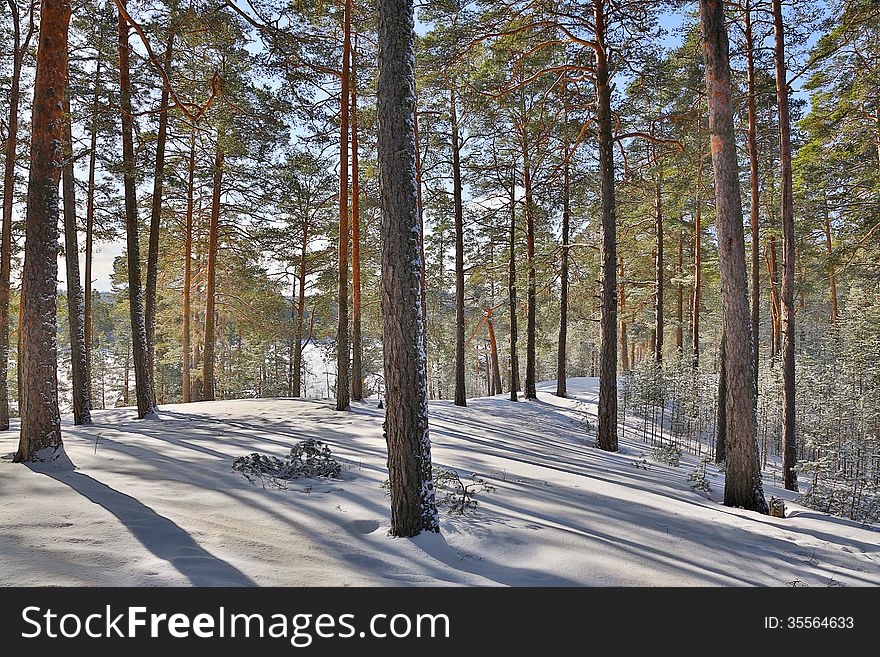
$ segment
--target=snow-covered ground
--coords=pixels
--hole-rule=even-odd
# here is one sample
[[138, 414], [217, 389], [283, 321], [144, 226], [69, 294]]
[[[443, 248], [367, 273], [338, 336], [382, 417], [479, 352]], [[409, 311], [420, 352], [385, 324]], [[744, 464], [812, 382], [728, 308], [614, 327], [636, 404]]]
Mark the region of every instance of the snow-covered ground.
[[[596, 379], [569, 380], [570, 399], [555, 398], [553, 382], [543, 385], [537, 402], [510, 403], [501, 397], [470, 400], [467, 409], [444, 402], [430, 402], [434, 463], [483, 476], [496, 490], [477, 494], [479, 508], [462, 516], [443, 514], [441, 535], [424, 535], [411, 540], [388, 537], [389, 503], [380, 485], [386, 477], [382, 414], [373, 402], [356, 404], [350, 413], [335, 412], [330, 402], [317, 400], [260, 399], [163, 406], [160, 421], [136, 421], [130, 408], [96, 411], [90, 428], [64, 427], [65, 444], [76, 471], [51, 471], [0, 461], [0, 585], [624, 585], [784, 585], [797, 581], [811, 586], [880, 584], [880, 532], [788, 503], [789, 518], [770, 518], [720, 505], [723, 477], [711, 468], [712, 499], [691, 490], [687, 477], [696, 460], [687, 456], [678, 469], [648, 460], [648, 468], [635, 467], [651, 450], [627, 437], [616, 455], [594, 449], [581, 426], [585, 411], [595, 413]], [[294, 442], [311, 437], [323, 440], [350, 463], [340, 480], [297, 480], [286, 490], [256, 487], [231, 469], [232, 458], [255, 451], [283, 456]], [[0, 454], [12, 453], [17, 445], [16, 431], [0, 433]], [[790, 499], [791, 495], [767, 486], [765, 492]]]

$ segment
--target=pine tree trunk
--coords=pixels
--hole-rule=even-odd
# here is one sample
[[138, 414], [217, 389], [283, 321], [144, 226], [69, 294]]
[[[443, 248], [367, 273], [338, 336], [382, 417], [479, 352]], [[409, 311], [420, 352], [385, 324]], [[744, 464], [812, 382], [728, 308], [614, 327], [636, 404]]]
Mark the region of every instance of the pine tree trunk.
[[[12, 217], [18, 138], [18, 125], [20, 97], [20, 82], [23, 59], [26, 48], [22, 42], [20, 18], [17, 4], [13, 2], [10, 6], [13, 29], [12, 68], [8, 98], [9, 106], [6, 141], [4, 151], [4, 171], [2, 221], [2, 238], [0, 238], [0, 430], [7, 430], [9, 426], [9, 401], [8, 378], [9, 346], [9, 310], [10, 300], [12, 241]], [[29, 41], [29, 36], [24, 40]]]
[[491, 382], [489, 388], [489, 395], [499, 394], [503, 393], [503, 387], [501, 378], [496, 336], [494, 329], [494, 323], [492, 319], [492, 308], [487, 308], [487, 326], [490, 345], [490, 352], [492, 373]]
[[767, 261], [770, 280], [770, 305], [772, 325], [771, 348], [771, 355], [770, 364], [771, 368], [775, 364], [781, 349], [781, 306], [779, 292], [778, 259], [776, 253], [776, 239], [775, 234], [771, 234], [769, 242]]
[[58, 190], [63, 158], [63, 98], [66, 92], [67, 39], [71, 8], [68, 0], [43, 0], [41, 6], [39, 35], [31, 126], [31, 150], [26, 219], [25, 252], [22, 276], [20, 399], [21, 426], [19, 447], [15, 457], [16, 462], [51, 459], [52, 455], [42, 450], [63, 450], [57, 392], [56, 310], [59, 197]]
[[[423, 334], [423, 347], [427, 360], [428, 348], [427, 342], [428, 326], [428, 317], [426, 297], [426, 263], [424, 245], [424, 229], [422, 187], [422, 174], [418, 122], [418, 96], [414, 105], [413, 121], [414, 125], [417, 186], [417, 203], [420, 233], [419, 242], [421, 297], [422, 314], [425, 324], [425, 330]], [[442, 272], [440, 278], [442, 279]]]
[[743, 10], [744, 16], [745, 44], [747, 61], [748, 99], [748, 148], [750, 167], [750, 218], [751, 240], [751, 320], [754, 386], [757, 391], [759, 361], [760, 309], [760, 256], [759, 252], [760, 224], [759, 168], [758, 159], [757, 124], [754, 55], [754, 48], [750, 0], [746, 0]]
[[93, 297], [92, 282], [94, 239], [95, 190], [98, 126], [98, 111], [100, 96], [103, 52], [99, 47], [96, 63], [95, 81], [90, 132], [90, 147], [86, 205], [86, 234], [84, 284], [84, 334], [86, 361], [86, 377], [88, 381], [92, 381], [91, 367], [92, 359], [91, 355], [94, 342], [93, 331]]
[[223, 172], [225, 156], [225, 131], [220, 127], [217, 135], [213, 176], [212, 200], [209, 227], [208, 256], [206, 274], [205, 321], [203, 355], [203, 399], [207, 401], [215, 400], [215, 348], [216, 344], [215, 325], [216, 269], [219, 234], [219, 222]]
[[519, 368], [517, 348], [518, 337], [517, 316], [516, 258], [516, 212], [515, 189], [515, 165], [512, 172], [510, 191], [510, 207], [508, 274], [508, 288], [510, 323], [510, 381], [509, 385], [510, 401], [518, 401], [519, 383]]
[[830, 222], [830, 218], [827, 205], [827, 199], [823, 198], [824, 233], [826, 245], [826, 252], [828, 259], [828, 270], [831, 306], [832, 306], [831, 319], [832, 326], [836, 327], [839, 317], [837, 291], [835, 268], [832, 255], [832, 242]]
[[522, 148], [524, 179], [523, 177], [526, 221], [527, 255], [527, 328], [526, 353], [526, 369], [524, 393], [527, 400], [537, 399], [536, 384], [536, 313], [537, 307], [535, 252], [535, 223], [531, 177], [531, 168], [527, 132], [528, 126], [524, 119]]
[[725, 334], [727, 375], [726, 423], [727, 464], [724, 499], [725, 505], [744, 508], [766, 514], [769, 510], [763, 493], [756, 438], [755, 391], [753, 384], [749, 309], [748, 304], [743, 221], [731, 95], [728, 36], [724, 20], [724, 5], [718, 0], [700, 0], [700, 10], [703, 33], [711, 150], [715, 180], [716, 214], [723, 312], [723, 330]]
[[726, 403], [727, 397], [727, 386], [726, 341], [724, 332], [722, 330], [719, 352], [718, 402], [716, 424], [715, 464], [719, 464], [725, 461], [727, 445], [727, 407]]
[[83, 291], [80, 279], [75, 190], [70, 105], [69, 93], [64, 95], [64, 115], [63, 136], [64, 164], [62, 169], [63, 213], [69, 335], [71, 350], [71, 373], [74, 425], [91, 424], [90, 407], [90, 385], [87, 372], [84, 327], [84, 306]]
[[698, 155], [694, 217], [694, 283], [692, 295], [692, 360], [693, 368], [697, 369], [699, 365], [700, 349], [700, 319], [702, 264], [702, 253], [701, 244], [702, 228], [701, 221], [702, 197], [703, 145], [701, 140]]
[[183, 280], [181, 356], [182, 360], [182, 394], [183, 402], [187, 403], [192, 401], [191, 362], [191, 324], [192, 258], [194, 220], [194, 194], [195, 150], [196, 142], [195, 129], [190, 132], [190, 147], [187, 171], [187, 188], [186, 213], [184, 239], [184, 276]]
[[796, 247], [795, 242], [791, 134], [791, 122], [789, 108], [789, 95], [785, 55], [785, 39], [781, 0], [772, 0], [774, 23], [777, 101], [779, 116], [779, 145], [780, 149], [783, 255], [782, 306], [782, 355], [783, 379], [782, 404], [783, 408], [782, 429], [783, 475], [784, 485], [787, 490], [797, 491], [798, 487], [795, 467], [797, 463], [797, 447], [795, 401], [795, 320], [794, 299]]
[[[119, 38], [120, 101], [122, 132], [125, 206], [125, 222], [127, 241], [127, 259], [130, 315], [138, 417], [142, 419], [154, 411], [153, 394], [148, 368], [146, 329], [141, 284], [141, 273], [136, 190], [136, 166], [133, 136], [133, 122], [129, 65], [129, 32], [126, 20], [120, 11], [118, 18]], [[120, 3], [125, 7], [125, 0]]]
[[424, 530], [438, 533], [439, 523], [432, 480], [427, 401], [427, 375], [422, 333], [425, 329], [421, 308], [421, 276], [419, 254], [419, 227], [415, 162], [414, 108], [415, 104], [414, 25], [412, 0], [386, 0], [378, 4], [378, 61], [377, 114], [379, 127], [377, 147], [380, 185], [382, 264], [381, 298], [383, 317], [384, 368], [387, 396], [385, 427], [391, 500], [391, 536], [415, 536]]
[[568, 313], [570, 234], [570, 173], [567, 122], [564, 131], [564, 138], [565, 161], [563, 167], [563, 174], [562, 245], [560, 275], [560, 319], [557, 354], [557, 380], [556, 395], [563, 398], [567, 396], [567, 383], [566, 374]]
[[624, 280], [625, 276], [624, 262], [622, 257], [620, 257], [620, 263], [618, 280], [619, 282], [619, 303], [620, 323], [619, 346], [621, 353], [621, 360], [622, 370], [625, 372], [629, 370], [631, 366], [631, 359], [627, 348], [628, 342], [628, 326], [625, 313], [626, 309], [626, 293]]
[[664, 230], [662, 206], [662, 174], [658, 174], [655, 186], [655, 234], [656, 242], [655, 271], [655, 312], [654, 335], [654, 360], [659, 366], [662, 362], [664, 339]]
[[349, 379], [350, 375], [350, 357], [348, 295], [348, 257], [350, 230], [348, 209], [349, 179], [349, 93], [351, 37], [351, 0], [345, 0], [343, 22], [343, 46], [341, 71], [342, 77], [341, 102], [340, 153], [339, 171], [340, 177], [339, 202], [338, 276], [337, 372], [336, 389], [336, 410], [347, 410], [350, 405]]
[[596, 52], [595, 79], [597, 98], [597, 116], [601, 207], [600, 240], [600, 259], [601, 299], [599, 372], [600, 383], [598, 417], [597, 446], [605, 451], [618, 451], [617, 424], [617, 268], [616, 209], [614, 184], [613, 135], [613, 116], [611, 110], [611, 89], [607, 55], [605, 17], [607, 0], [594, 0], [595, 14]]
[[[683, 285], [680, 281], [677, 285], [676, 331], [675, 340], [676, 353], [680, 357], [683, 352], [683, 329], [684, 289]], [[683, 229], [679, 227], [678, 244], [677, 278], [681, 281], [683, 274], [683, 254], [684, 248]]]
[[[146, 283], [145, 292], [145, 315], [147, 346], [148, 370], [152, 389], [155, 396], [155, 334], [157, 294], [159, 236], [160, 231], [163, 196], [165, 153], [168, 125], [168, 112], [169, 92], [167, 86], [163, 85], [161, 95], [156, 148], [153, 193], [152, 197], [148, 247]], [[173, 4], [169, 21], [167, 41], [163, 64], [166, 74], [170, 74], [173, 58], [175, 8]], [[153, 404], [157, 403], [154, 396]]]
[[456, 337], [454, 371], [454, 404], [458, 406], [466, 406], [465, 369], [464, 267], [463, 220], [462, 184], [460, 158], [460, 141], [455, 92], [454, 87], [450, 92], [450, 116], [454, 209], [455, 261], [455, 333]]
[[351, 56], [351, 144], [352, 210], [352, 301], [353, 307], [352, 330], [352, 400], [363, 400], [362, 330], [360, 242], [359, 177], [359, 159], [356, 59], [357, 50], [356, 41]]

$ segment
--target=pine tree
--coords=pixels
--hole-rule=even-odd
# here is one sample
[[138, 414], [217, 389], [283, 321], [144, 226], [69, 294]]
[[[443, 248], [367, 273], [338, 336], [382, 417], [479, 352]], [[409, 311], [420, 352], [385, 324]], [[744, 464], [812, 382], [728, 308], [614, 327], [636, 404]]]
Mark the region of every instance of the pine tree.
[[700, 10], [703, 33], [712, 158], [715, 179], [716, 225], [718, 236], [723, 308], [723, 324], [726, 341], [727, 394], [726, 399], [726, 445], [727, 461], [724, 501], [725, 505], [744, 508], [766, 514], [769, 510], [763, 493], [756, 439], [755, 392], [751, 370], [752, 360], [744, 249], [744, 232], [731, 99], [728, 35], [724, 20], [724, 4], [716, 0], [700, 0]]
[[56, 326], [58, 222], [59, 212], [59, 185], [64, 154], [63, 139], [63, 98], [66, 93], [67, 45], [71, 8], [68, 0], [44, 0], [41, 7], [32, 117], [31, 157], [28, 189], [24, 263], [22, 275], [21, 379], [20, 402], [21, 425], [19, 446], [15, 461], [55, 460], [63, 449], [57, 392], [57, 359]]
[[433, 489], [427, 407], [427, 375], [422, 333], [425, 329], [421, 308], [421, 274], [414, 131], [415, 81], [413, 46], [414, 21], [412, 0], [384, 0], [378, 6], [378, 145], [382, 226], [382, 299], [385, 385], [387, 397], [385, 435], [388, 447], [388, 465], [391, 495], [391, 534], [395, 536], [414, 536], [423, 531], [440, 531]]

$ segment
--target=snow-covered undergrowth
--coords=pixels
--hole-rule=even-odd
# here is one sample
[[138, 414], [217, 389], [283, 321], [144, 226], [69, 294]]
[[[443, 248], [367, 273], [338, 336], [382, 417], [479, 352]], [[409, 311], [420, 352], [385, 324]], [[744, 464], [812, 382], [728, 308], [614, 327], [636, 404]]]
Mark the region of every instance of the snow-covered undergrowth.
[[[430, 402], [433, 459], [461, 473], [474, 473], [493, 487], [472, 511], [442, 515], [442, 534], [400, 540], [388, 537], [388, 500], [380, 485], [387, 477], [381, 413], [374, 401], [354, 404], [350, 413], [335, 412], [331, 401], [262, 399], [162, 406], [161, 421], [137, 422], [131, 409], [96, 411], [93, 427], [64, 426], [65, 447], [77, 470], [55, 470], [0, 461], [0, 584], [47, 585], [683, 585], [880, 585], [880, 532], [796, 505], [791, 495], [765, 482], [766, 494], [785, 497], [789, 518], [770, 518], [720, 505], [724, 476], [710, 463], [704, 474], [712, 492], [691, 489], [696, 457], [685, 453], [679, 469], [650, 460], [650, 447], [626, 437], [616, 455], [598, 451], [583, 429], [584, 412], [595, 414], [596, 379], [571, 379], [568, 386], [572, 399], [556, 399], [552, 381], [540, 387], [539, 401], [514, 404], [501, 397], [470, 400], [467, 409], [444, 402]], [[311, 438], [323, 441], [345, 465], [337, 479], [290, 479], [286, 489], [255, 486], [231, 468], [234, 458], [256, 452], [283, 458], [297, 442]], [[0, 434], [0, 454], [14, 452], [18, 436], [12, 431]]]

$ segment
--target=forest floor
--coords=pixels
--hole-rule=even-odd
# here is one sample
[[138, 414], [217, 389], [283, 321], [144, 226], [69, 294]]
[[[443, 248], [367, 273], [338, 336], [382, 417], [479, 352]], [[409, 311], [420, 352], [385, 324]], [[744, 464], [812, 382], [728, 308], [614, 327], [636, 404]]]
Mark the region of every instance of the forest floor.
[[[479, 507], [462, 515], [442, 513], [442, 534], [400, 540], [388, 537], [389, 504], [381, 483], [387, 478], [381, 412], [373, 401], [354, 404], [350, 413], [340, 413], [326, 400], [260, 399], [162, 406], [159, 421], [136, 421], [132, 409], [96, 410], [92, 427], [64, 426], [65, 449], [77, 467], [74, 472], [0, 461], [0, 585], [368, 585], [616, 585], [627, 586], [729, 585], [880, 585], [880, 534], [876, 529], [816, 512], [790, 502], [792, 495], [765, 483], [765, 492], [787, 499], [788, 518], [772, 518], [722, 506], [723, 475], [710, 466], [711, 494], [694, 492], [687, 478], [698, 459], [687, 454], [678, 468], [650, 461], [651, 448], [627, 435], [618, 454], [599, 451], [581, 424], [586, 416], [595, 424], [597, 379], [570, 379], [570, 400], [553, 397], [554, 383], [542, 384], [537, 401], [512, 404], [502, 396], [470, 400], [466, 409], [441, 400], [430, 403], [434, 463], [468, 474], [475, 472], [495, 488], [475, 494]], [[285, 456], [295, 441], [319, 438], [347, 463], [340, 479], [292, 480], [286, 490], [255, 485], [231, 469], [233, 458], [253, 452]], [[0, 432], [0, 455], [16, 450], [17, 432]]]

